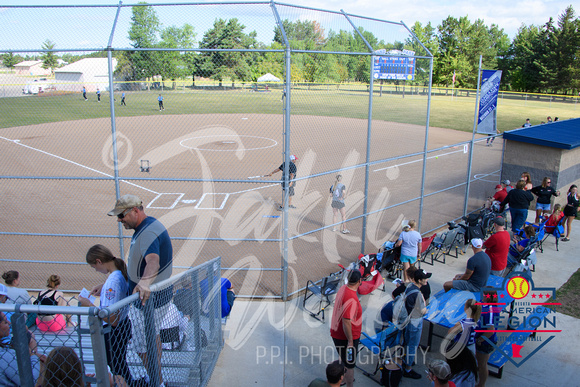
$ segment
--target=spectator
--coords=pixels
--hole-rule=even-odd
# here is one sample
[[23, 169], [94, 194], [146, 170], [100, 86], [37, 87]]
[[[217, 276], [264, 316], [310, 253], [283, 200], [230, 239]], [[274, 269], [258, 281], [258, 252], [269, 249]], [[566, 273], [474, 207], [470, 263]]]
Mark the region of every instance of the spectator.
[[525, 128], [530, 127], [532, 126], [530, 122], [530, 120], [528, 117], [525, 122], [525, 123], [521, 126]]
[[[57, 275], [51, 275], [47, 281], [47, 290], [39, 292], [37, 300], [33, 303], [44, 306], [68, 306], [68, 304], [64, 297], [63, 293], [58, 290], [58, 288], [61, 283], [60, 277]], [[63, 329], [68, 325], [71, 325], [70, 315], [63, 316], [62, 314], [44, 314], [38, 313], [36, 320], [36, 325], [41, 331], [48, 332], [57, 332]]]
[[552, 120], [551, 116], [548, 116], [547, 119], [547, 123], [551, 123], [552, 121]]
[[445, 282], [443, 286], [446, 292], [452, 289], [465, 290], [472, 292], [479, 292], [487, 283], [491, 269], [491, 261], [488, 255], [482, 250], [483, 242], [480, 238], [475, 238], [471, 240], [471, 244], [474, 254], [467, 262], [466, 272], [463, 274], [456, 275], [452, 281]]
[[[3, 312], [0, 312], [0, 386], [22, 386], [21, 382], [16, 359], [16, 353], [9, 344], [5, 344], [3, 339], [10, 336], [10, 321]], [[31, 370], [33, 379], [36, 382], [40, 374], [40, 363], [44, 361], [45, 357], [31, 350], [30, 353]], [[28, 347], [36, 348], [36, 341], [34, 345]]]
[[[391, 295], [393, 300], [388, 302], [383, 306], [379, 312], [379, 318], [376, 320], [380, 323], [375, 326], [375, 330], [377, 333], [385, 329], [386, 325], [393, 320], [393, 312], [394, 300], [400, 295], [404, 293], [407, 285], [409, 285], [399, 280], [397, 281], [396, 286]], [[421, 286], [420, 290], [427, 304], [428, 304], [431, 292], [430, 284], [427, 282], [426, 284]], [[414, 273], [418, 270], [415, 266], [411, 266], [406, 270], [407, 278], [414, 278]]]
[[401, 246], [401, 252], [400, 261], [403, 262], [404, 270], [404, 281], [408, 283], [411, 279], [407, 277], [406, 271], [410, 266], [415, 264], [420, 255], [422, 249], [421, 242], [422, 238], [420, 233], [414, 230], [416, 224], [415, 220], [409, 220], [408, 224], [403, 227], [403, 231], [400, 235], [395, 245], [395, 248]]
[[[129, 294], [139, 293], [141, 301], [130, 308], [130, 317], [133, 325], [132, 342], [148, 372], [150, 380], [158, 379], [161, 386], [165, 386], [161, 373], [161, 341], [159, 335], [159, 328], [168, 310], [174, 292], [171, 287], [166, 288], [151, 296], [150, 286], [169, 278], [172, 272], [172, 261], [173, 251], [170, 237], [165, 227], [156, 219], [145, 214], [142, 201], [137, 196], [128, 194], [123, 196], [116, 201], [114, 209], [108, 212], [108, 216], [116, 216], [118, 222], [122, 223], [125, 229], [133, 229], [134, 233], [132, 237], [127, 263], [129, 286]], [[149, 369], [150, 364], [146, 350], [146, 342], [144, 332], [144, 318], [142, 308], [150, 297], [152, 298], [154, 309], [154, 319], [156, 335], [157, 359], [156, 370]], [[101, 291], [102, 285], [94, 288], [92, 292], [94, 294]]]
[[63, 386], [72, 387], [84, 387], [85, 385], [83, 379], [83, 366], [75, 351], [68, 347], [56, 347], [51, 351], [46, 359], [44, 372], [42, 378], [41, 387], [59, 387]]
[[532, 193], [537, 196], [535, 224], [539, 224], [542, 216], [547, 214], [550, 212], [551, 196], [559, 196], [560, 192], [555, 190], [551, 185], [551, 179], [545, 176], [541, 185], [533, 188], [531, 190]]
[[545, 227], [545, 231], [549, 233], [553, 233], [555, 228], [560, 222], [564, 215], [563, 211], [561, 209], [561, 205], [559, 204], [555, 204], [554, 207], [553, 211], [549, 218], [546, 221], [544, 225]]
[[521, 176], [521, 180], [522, 178], [526, 183], [524, 190], [526, 190], [527, 191], [532, 189], [533, 185], [531, 181], [531, 176], [529, 172], [523, 172]]
[[496, 348], [490, 343], [497, 344], [497, 338], [494, 323], [498, 323], [502, 308], [491, 304], [498, 303], [498, 298], [496, 290], [489, 290], [483, 289], [482, 311], [478, 326], [478, 331], [490, 331], [488, 332], [476, 332], [475, 338], [476, 346], [476, 358], [478, 367], [479, 381], [478, 387], [484, 387], [488, 376], [488, 370], [487, 363], [491, 354]]
[[427, 284], [428, 280], [432, 275], [431, 273], [426, 273], [423, 269], [419, 269], [414, 272], [413, 282], [409, 283], [405, 290], [406, 299], [405, 300], [405, 308], [410, 320], [406, 326], [404, 332], [404, 340], [403, 345], [405, 348], [406, 355], [404, 363], [405, 367], [402, 376], [414, 379], [420, 379], [421, 375], [412, 369], [416, 356], [416, 352], [420, 342], [422, 332], [423, 320], [423, 316], [427, 313], [426, 302], [420, 290], [421, 287]]
[[510, 237], [509, 232], [505, 230], [505, 221], [503, 217], [497, 216], [493, 222], [495, 232], [484, 242], [485, 252], [489, 257], [491, 261], [491, 275], [501, 276], [502, 272], [505, 270], [507, 262], [507, 258], [510, 245]]
[[529, 243], [530, 239], [535, 237], [536, 233], [534, 226], [529, 224], [524, 227], [524, 231], [526, 238], [520, 240], [517, 244], [510, 246], [507, 260], [509, 261], [507, 266], [511, 268], [514, 265], [518, 263], [516, 257], [518, 257], [522, 251], [526, 248]]
[[507, 196], [501, 204], [502, 208], [504, 208], [506, 204], [509, 204], [512, 226], [512, 231], [515, 235], [524, 224], [528, 214], [528, 210], [530, 203], [534, 198], [531, 192], [523, 190], [526, 184], [524, 180], [520, 180], [516, 185], [516, 188], [509, 191]]
[[[345, 378], [347, 387], [352, 387], [354, 380], [354, 369], [356, 366], [357, 350], [359, 345], [362, 327], [362, 307], [357, 295], [357, 291], [362, 281], [361, 273], [356, 269], [349, 272], [348, 279], [348, 283], [340, 288], [336, 296], [332, 316], [330, 331], [335, 346], [342, 362], [346, 366]], [[348, 355], [349, 351], [352, 355], [351, 359]]]
[[565, 207], [563, 212], [566, 217], [566, 236], [561, 241], [569, 241], [572, 223], [576, 216], [580, 202], [578, 194], [576, 185], [571, 185], [568, 191], [567, 196], [567, 203]]
[[338, 360], [337, 360], [327, 365], [326, 370], [326, 381], [319, 378], [312, 381], [307, 387], [339, 387], [344, 380], [345, 368], [343, 364]]
[[[127, 268], [125, 263], [121, 258], [116, 258], [108, 248], [102, 245], [98, 244], [91, 247], [86, 254], [86, 262], [99, 273], [108, 274], [108, 277], [101, 289], [100, 298], [100, 308], [106, 308], [120, 301], [128, 296], [128, 281]], [[128, 311], [126, 307], [105, 319], [105, 328], [110, 325], [110, 332], [105, 334], [105, 341], [107, 362], [113, 374], [123, 378], [128, 385], [134, 385], [133, 379], [126, 360], [127, 345], [131, 337], [131, 322], [128, 316]], [[95, 306], [86, 298], [79, 296], [79, 300], [82, 306], [86, 307]], [[116, 379], [118, 385], [122, 385], [120, 380]]]
[[493, 196], [489, 197], [486, 204], [486, 208], [488, 208], [492, 209], [496, 212], [499, 212], [500, 207], [499, 204], [504, 200], [507, 195], [507, 190], [506, 192], [505, 187], [500, 184], [499, 184], [495, 186], [495, 192]]
[[456, 356], [446, 357], [446, 360], [450, 366], [451, 372], [450, 380], [458, 387], [473, 387], [476, 385], [478, 378], [478, 365], [475, 357], [471, 350], [467, 347], [463, 347], [461, 351]]
[[464, 348], [462, 347], [467, 347], [473, 354], [475, 357], [475, 330], [481, 315], [481, 305], [477, 305], [477, 301], [474, 299], [469, 299], [465, 302], [464, 309], [467, 318], [462, 319], [451, 328], [450, 329], [448, 334], [455, 337], [454, 342], [458, 352]]
[[8, 300], [5, 302], [8, 304], [32, 304], [31, 299], [27, 291], [24, 289], [17, 288], [20, 284], [20, 276], [18, 271], [11, 270], [3, 273], [2, 277], [6, 283]]
[[500, 183], [505, 191], [508, 193], [514, 188], [511, 184], [510, 180], [506, 179], [502, 181]]
[[449, 380], [451, 376], [451, 371], [450, 367], [446, 362], [442, 360], [437, 359], [431, 361], [428, 366], [428, 379], [433, 382], [433, 386], [438, 387], [457, 387], [454, 383]]

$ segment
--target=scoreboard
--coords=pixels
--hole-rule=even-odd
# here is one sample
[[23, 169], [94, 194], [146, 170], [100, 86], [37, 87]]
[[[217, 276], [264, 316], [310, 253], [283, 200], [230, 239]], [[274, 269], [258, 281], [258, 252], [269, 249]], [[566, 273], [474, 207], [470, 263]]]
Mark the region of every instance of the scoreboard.
[[373, 69], [373, 75], [374, 79], [408, 80], [414, 80], [415, 74], [415, 58], [411, 56], [415, 54], [413, 51], [405, 50], [401, 51], [397, 50], [391, 50], [388, 52], [384, 52], [388, 55], [398, 55], [396, 56], [379, 56], [374, 58]]

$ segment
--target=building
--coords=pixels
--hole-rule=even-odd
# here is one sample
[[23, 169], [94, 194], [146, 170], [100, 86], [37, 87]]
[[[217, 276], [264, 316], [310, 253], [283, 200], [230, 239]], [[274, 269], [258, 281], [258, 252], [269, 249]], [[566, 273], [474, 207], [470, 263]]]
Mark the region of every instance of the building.
[[[95, 92], [98, 88], [102, 91], [108, 90], [109, 83], [108, 58], [86, 58], [55, 70], [55, 79], [58, 90], [71, 91], [79, 92], [84, 85], [88, 92]], [[117, 64], [117, 59], [112, 58], [113, 70]]]
[[566, 192], [571, 184], [580, 185], [580, 117], [575, 119], [563, 120], [505, 132], [502, 137], [506, 140], [501, 179], [509, 179], [513, 181], [519, 178], [524, 171], [530, 172], [534, 186], [541, 185], [543, 177], [549, 177], [552, 181], [552, 187], [561, 191], [561, 196], [555, 199], [555, 203], [566, 204]]
[[15, 65], [14, 70], [15, 68], [16, 75], [31, 76], [42, 76], [51, 75], [51, 70], [42, 68], [42, 61], [38, 60], [36, 61], [24, 61], [19, 63]]

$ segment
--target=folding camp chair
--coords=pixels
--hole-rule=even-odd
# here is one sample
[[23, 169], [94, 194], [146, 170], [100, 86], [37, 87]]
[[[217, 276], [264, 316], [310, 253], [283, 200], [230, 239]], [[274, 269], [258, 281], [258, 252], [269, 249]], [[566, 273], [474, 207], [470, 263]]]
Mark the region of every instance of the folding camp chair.
[[[340, 286], [340, 282], [342, 277], [342, 271], [334, 273], [322, 279], [319, 285], [309, 280], [307, 282], [303, 304], [303, 309], [307, 311], [314, 318], [324, 323], [325, 317], [325, 310], [332, 302], [329, 296], [336, 294]], [[314, 296], [317, 299], [315, 305], [318, 304], [317, 309], [309, 310], [306, 306], [306, 301]], [[317, 317], [321, 314], [321, 318]]]
[[543, 239], [539, 239], [539, 245], [538, 249], [543, 253], [543, 244], [550, 235], [554, 235], [555, 239], [556, 250], [559, 251], [559, 240], [562, 236], [564, 232], [564, 223], [567, 217], [563, 216], [556, 226], [545, 226], [545, 233]]
[[[531, 237], [526, 247], [520, 253], [513, 247], [515, 246], [510, 246], [510, 251], [508, 255], [508, 266], [503, 274], [504, 277], [508, 276], [512, 271], [523, 271], [521, 272], [535, 271], [535, 265], [537, 262], [537, 258], [535, 254], [535, 251], [539, 243], [537, 237]], [[531, 273], [530, 276], [531, 279]]]
[[374, 372], [371, 373], [363, 369], [357, 365], [357, 368], [362, 371], [364, 375], [370, 378], [380, 384], [375, 378], [381, 367], [385, 359], [391, 356], [390, 349], [402, 345], [403, 334], [403, 330], [399, 330], [393, 323], [388, 323], [386, 327], [380, 332], [372, 336], [370, 336], [364, 332], [361, 332], [361, 337], [359, 346], [359, 350], [365, 348], [371, 351], [373, 357], [377, 356], [378, 360]]
[[[420, 268], [420, 262], [432, 265], [434, 264], [434, 257], [438, 250], [436, 246], [433, 242], [437, 234], [434, 234], [429, 237], [422, 238], [421, 244], [422, 248], [421, 255], [419, 262], [418, 268]], [[430, 262], [427, 261], [428, 258]]]

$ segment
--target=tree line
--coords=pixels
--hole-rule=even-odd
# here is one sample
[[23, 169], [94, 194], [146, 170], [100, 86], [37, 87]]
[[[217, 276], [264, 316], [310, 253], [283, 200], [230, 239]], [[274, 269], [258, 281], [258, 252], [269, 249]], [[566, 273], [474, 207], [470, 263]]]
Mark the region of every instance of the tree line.
[[[573, 7], [569, 5], [555, 21], [551, 16], [542, 26], [522, 25], [512, 41], [498, 25], [487, 26], [481, 18], [471, 23], [467, 16], [458, 18], [449, 16], [436, 27], [416, 22], [411, 29], [421, 42], [434, 56], [433, 84], [447, 87], [476, 88], [479, 56], [482, 55], [484, 68], [502, 70], [502, 89], [524, 92], [575, 94], [580, 90], [580, 20], [575, 14]], [[192, 78], [194, 85], [196, 77], [210, 78], [218, 81], [254, 82], [262, 75], [268, 72], [282, 79], [285, 72], [284, 53], [278, 52], [200, 51], [178, 51], [195, 47], [197, 42], [200, 49], [281, 50], [285, 48], [281, 28], [275, 27], [273, 41], [268, 44], [258, 41], [256, 31], [245, 32], [246, 27], [236, 19], [216, 19], [212, 27], [204, 33], [199, 42], [193, 25], [163, 27], [153, 7], [143, 5], [132, 7], [131, 23], [128, 35], [134, 49], [173, 49], [169, 51], [117, 51], [113, 53], [119, 62], [114, 75], [128, 81], [136, 81], [160, 75], [166, 80]], [[369, 52], [361, 36], [375, 49], [398, 50], [407, 49], [425, 55], [424, 48], [415, 40], [410, 38], [403, 42], [387, 43], [360, 27], [358, 31], [325, 31], [317, 21], [295, 21], [284, 20], [282, 24], [292, 49], [316, 51], [315, 53], [293, 53], [290, 70], [293, 81], [318, 82], [370, 82], [369, 60], [367, 56], [328, 54], [322, 52]], [[427, 85], [429, 65], [428, 60], [418, 60], [414, 80], [404, 82], [411, 85]], [[48, 52], [40, 56], [46, 69], [56, 67], [56, 54]], [[10, 68], [24, 58], [8, 53], [3, 56], [4, 65]], [[71, 62], [81, 58], [68, 54], [61, 59]], [[54, 43], [46, 41], [43, 49], [54, 49]], [[107, 56], [101, 52], [89, 56]]]

